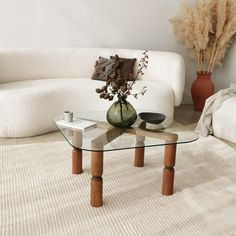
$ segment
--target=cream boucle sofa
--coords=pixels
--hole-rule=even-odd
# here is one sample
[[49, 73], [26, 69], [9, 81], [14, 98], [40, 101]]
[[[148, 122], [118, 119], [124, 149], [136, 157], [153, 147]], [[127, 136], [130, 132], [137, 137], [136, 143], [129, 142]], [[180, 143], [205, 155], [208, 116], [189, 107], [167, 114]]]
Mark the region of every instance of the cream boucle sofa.
[[[95, 88], [99, 87], [105, 83], [101, 81], [94, 81], [90, 79], [94, 69], [95, 60], [100, 56], [108, 57], [117, 53], [120, 57], [135, 58], [140, 59], [143, 51], [136, 50], [95, 48], [30, 48], [26, 49], [0, 49], [0, 137], [24, 137], [37, 135], [49, 132], [56, 129], [52, 121], [54, 117], [65, 110], [78, 111], [91, 111], [106, 110], [114, 101], [110, 102], [99, 99], [95, 92]], [[131, 98], [129, 100], [137, 110], [149, 110], [164, 113], [167, 117], [164, 125], [168, 126], [172, 123], [174, 107], [180, 105], [183, 93], [185, 78], [185, 71], [183, 59], [180, 55], [169, 52], [163, 52], [149, 51], [149, 65], [143, 77], [138, 80], [134, 87], [137, 91], [145, 85], [147, 86], [147, 92], [144, 96], [137, 99]]]
[[236, 143], [236, 96], [234, 96], [224, 101], [221, 107], [213, 113], [212, 120], [212, 126], [213, 134], [218, 137], [225, 139], [231, 142]]

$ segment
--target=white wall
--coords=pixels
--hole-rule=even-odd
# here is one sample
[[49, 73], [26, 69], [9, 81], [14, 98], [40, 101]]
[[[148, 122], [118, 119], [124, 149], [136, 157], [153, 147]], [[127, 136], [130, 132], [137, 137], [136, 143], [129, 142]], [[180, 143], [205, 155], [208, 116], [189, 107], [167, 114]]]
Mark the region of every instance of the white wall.
[[[119, 0], [0, 0], [0, 47], [31, 47], [44, 46], [48, 47], [63, 46], [84, 46], [107, 47], [159, 50], [164, 50], [178, 52], [184, 57], [186, 65], [186, 91], [185, 102], [191, 101], [189, 95], [192, 82], [195, 78], [195, 64], [189, 58], [184, 46], [177, 41], [173, 31], [172, 27], [168, 21], [169, 18], [178, 14], [180, 9], [181, 0]], [[236, 57], [236, 46], [234, 46], [228, 55], [222, 68], [215, 71], [213, 77], [217, 90], [228, 86], [230, 82], [236, 82], [236, 70], [234, 57]], [[187, 0], [193, 4], [194, 0]]]

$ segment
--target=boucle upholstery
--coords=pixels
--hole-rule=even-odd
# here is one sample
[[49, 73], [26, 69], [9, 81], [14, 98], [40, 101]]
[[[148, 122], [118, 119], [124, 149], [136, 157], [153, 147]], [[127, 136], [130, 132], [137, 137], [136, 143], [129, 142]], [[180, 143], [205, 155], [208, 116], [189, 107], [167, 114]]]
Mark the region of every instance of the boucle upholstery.
[[[105, 110], [113, 103], [107, 101], [101, 100], [95, 92], [95, 88], [99, 87], [105, 82], [91, 80], [90, 78], [93, 72], [95, 60], [100, 56], [108, 57], [117, 53], [120, 57], [135, 58], [139, 59], [142, 55], [142, 51], [138, 50], [111, 49], [93, 48], [62, 48], [58, 49], [42, 48], [35, 49], [10, 49], [0, 50], [0, 137], [24, 137], [42, 134], [56, 129], [52, 121], [53, 117], [66, 110], [77, 111], [94, 111]], [[167, 52], [159, 52], [149, 51], [149, 65], [143, 77], [139, 79], [133, 88], [138, 90], [145, 85], [148, 87], [146, 95], [138, 99], [130, 98], [128, 99], [138, 110], [149, 110], [164, 113], [167, 117], [164, 125], [169, 126], [173, 120], [173, 108], [181, 103], [184, 86], [184, 64], [182, 58], [178, 54]]]
[[225, 139], [234, 143], [236, 143], [236, 96], [234, 96], [224, 101], [222, 105], [217, 111], [213, 113], [212, 122], [213, 134], [218, 137]]

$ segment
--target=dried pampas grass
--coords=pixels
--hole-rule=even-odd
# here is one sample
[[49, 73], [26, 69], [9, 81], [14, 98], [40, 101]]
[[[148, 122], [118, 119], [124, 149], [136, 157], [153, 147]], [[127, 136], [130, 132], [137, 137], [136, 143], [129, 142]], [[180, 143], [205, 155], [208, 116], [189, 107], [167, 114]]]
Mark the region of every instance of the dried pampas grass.
[[236, 0], [198, 0], [196, 5], [194, 7], [190, 7], [184, 3], [182, 6], [181, 16], [175, 17], [169, 20], [172, 23], [178, 39], [185, 44], [190, 51], [190, 55], [195, 59], [198, 71], [206, 71], [207, 73], [211, 73], [216, 65], [221, 64], [228, 48], [231, 46], [235, 39], [236, 31]]

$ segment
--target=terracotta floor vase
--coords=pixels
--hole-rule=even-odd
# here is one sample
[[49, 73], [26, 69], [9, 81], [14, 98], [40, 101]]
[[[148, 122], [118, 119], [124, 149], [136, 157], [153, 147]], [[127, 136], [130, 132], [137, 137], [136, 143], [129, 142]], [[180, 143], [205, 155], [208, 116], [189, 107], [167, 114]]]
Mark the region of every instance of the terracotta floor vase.
[[191, 90], [192, 98], [193, 99], [194, 109], [197, 111], [202, 111], [204, 107], [206, 99], [212, 95], [214, 94], [214, 85], [211, 80], [211, 73], [201, 72], [197, 72], [197, 77], [195, 81], [193, 82]]

